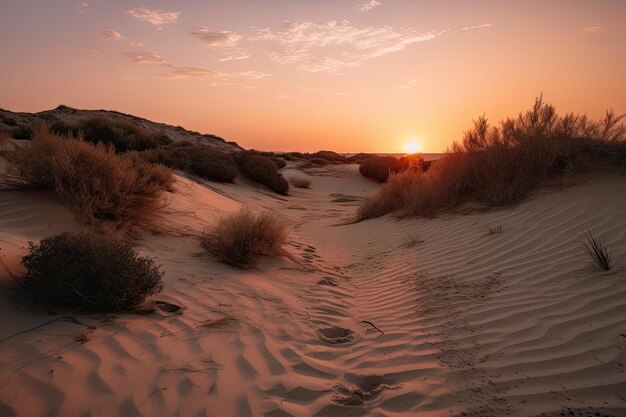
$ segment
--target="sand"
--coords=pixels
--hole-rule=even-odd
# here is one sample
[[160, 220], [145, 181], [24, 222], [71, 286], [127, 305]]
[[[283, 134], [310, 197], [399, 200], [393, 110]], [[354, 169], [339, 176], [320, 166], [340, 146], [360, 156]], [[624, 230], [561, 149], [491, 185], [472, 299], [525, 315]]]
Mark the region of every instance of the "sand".
[[[0, 272], [0, 416], [270, 416], [495, 416], [626, 415], [626, 192], [626, 177], [598, 176], [569, 187], [548, 189], [516, 207], [484, 213], [448, 215], [432, 220], [382, 218], [349, 225], [360, 199], [374, 192], [377, 185], [359, 176], [356, 165], [330, 166], [312, 176], [290, 167], [285, 174], [312, 178], [311, 189], [292, 189], [286, 198], [245, 183], [224, 185], [179, 177], [159, 233], [144, 233], [138, 248], [141, 253], [157, 259], [165, 272], [165, 291], [151, 300], [153, 311], [142, 314], [92, 314], [38, 306], [11, 289], [12, 280]], [[201, 250], [197, 237], [223, 214], [244, 206], [275, 211], [290, 221], [292, 230], [283, 258], [263, 259], [255, 269], [242, 271], [221, 264]], [[0, 193], [0, 255], [12, 271], [20, 272], [19, 257], [26, 253], [27, 242], [77, 227], [71, 214], [51, 195], [33, 191], [4, 191]], [[593, 265], [577, 243], [585, 227], [605, 235], [618, 263], [611, 272], [603, 272]], [[502, 233], [488, 234], [488, 226], [502, 226]]]

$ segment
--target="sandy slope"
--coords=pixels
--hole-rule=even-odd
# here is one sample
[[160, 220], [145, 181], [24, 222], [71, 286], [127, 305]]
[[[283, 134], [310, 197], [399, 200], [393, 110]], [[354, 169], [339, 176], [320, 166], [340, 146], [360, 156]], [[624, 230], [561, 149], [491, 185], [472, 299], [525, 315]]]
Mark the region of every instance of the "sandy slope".
[[[596, 270], [576, 244], [583, 226], [605, 234], [618, 259], [626, 253], [626, 178], [606, 177], [536, 197], [513, 209], [430, 220], [379, 219], [347, 225], [361, 197], [374, 191], [375, 185], [359, 176], [355, 166], [336, 166], [313, 178], [312, 189], [293, 189], [291, 197], [280, 197], [246, 184], [226, 185], [179, 179], [160, 234], [146, 234], [140, 245], [141, 252], [156, 258], [166, 272], [166, 288], [153, 313], [142, 315], [92, 315], [41, 308], [0, 287], [0, 340], [51, 320], [56, 322], [0, 342], [0, 416], [156, 416], [445, 416], [463, 413], [474, 416], [595, 415], [626, 416], [626, 257], [609, 274]], [[220, 264], [202, 252], [197, 239], [207, 225], [244, 204], [277, 211], [292, 222], [293, 229], [285, 258], [263, 260], [257, 269], [242, 272]], [[0, 255], [16, 270], [26, 241], [74, 227], [72, 216], [50, 196], [19, 192], [0, 192]], [[487, 235], [487, 224], [504, 226], [501, 234]], [[291, 168], [284, 175], [305, 175]]]

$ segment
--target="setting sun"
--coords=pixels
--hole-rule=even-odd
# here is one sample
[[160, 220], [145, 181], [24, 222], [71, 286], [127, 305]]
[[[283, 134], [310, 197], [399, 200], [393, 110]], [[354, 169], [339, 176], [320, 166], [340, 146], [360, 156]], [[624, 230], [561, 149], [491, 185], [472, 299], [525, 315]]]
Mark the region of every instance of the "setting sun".
[[422, 150], [418, 142], [414, 140], [410, 140], [405, 144], [404, 149], [405, 153], [411, 154], [418, 153]]

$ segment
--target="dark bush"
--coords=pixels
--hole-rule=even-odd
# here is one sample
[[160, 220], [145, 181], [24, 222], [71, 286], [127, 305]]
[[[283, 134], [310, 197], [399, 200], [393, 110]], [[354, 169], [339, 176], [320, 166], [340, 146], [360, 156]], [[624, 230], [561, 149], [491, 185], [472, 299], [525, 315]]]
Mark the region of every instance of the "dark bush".
[[363, 176], [374, 179], [379, 182], [383, 183], [387, 180], [390, 174], [398, 173], [405, 170], [410, 169], [417, 171], [424, 171], [430, 168], [430, 163], [426, 163], [419, 154], [414, 154], [398, 158], [391, 156], [372, 156], [361, 160], [359, 170]]
[[349, 162], [354, 163], [360, 163], [368, 159], [369, 159], [377, 157], [379, 156], [375, 154], [359, 153], [357, 154], [356, 154], [346, 158]]
[[277, 157], [271, 157], [271, 160], [276, 164], [278, 169], [280, 169], [285, 168], [287, 164], [285, 160], [283, 158]]
[[196, 144], [189, 142], [178, 142], [173, 144], [139, 153], [139, 155], [149, 162], [162, 164], [169, 167], [187, 172], [211, 180], [225, 182], [232, 182], [234, 178], [238, 175], [238, 170], [237, 165], [231, 155], [219, 150], [206, 145]]
[[313, 154], [312, 153], [312, 158], [318, 158], [326, 160], [335, 163], [346, 163], [349, 161], [343, 156], [338, 154], [338, 153], [331, 151], [319, 151]]
[[368, 178], [372, 178], [381, 183], [387, 181], [390, 173], [396, 173], [405, 169], [405, 165], [397, 158], [390, 156], [378, 156], [364, 160], [360, 165], [359, 170], [362, 175]]
[[20, 126], [11, 130], [11, 134], [13, 138], [23, 140], [31, 140], [33, 135], [33, 129], [29, 126]]
[[110, 311], [124, 311], [131, 310], [137, 306], [148, 296], [159, 293], [163, 287], [162, 278], [163, 274], [151, 259], [140, 257], [128, 244], [109, 238], [83, 232], [81, 233], [65, 233], [42, 240], [38, 246], [30, 242], [30, 253], [21, 260], [27, 270], [26, 274], [21, 278], [25, 288], [33, 292], [38, 299], [56, 305], [75, 307], [90, 307]]
[[117, 153], [132, 151], [141, 151], [155, 148], [172, 143], [171, 139], [163, 134], [149, 131], [130, 122], [102, 117], [91, 117], [80, 121], [78, 124], [70, 124], [63, 122], [54, 122], [50, 127], [51, 131], [58, 134], [77, 136], [82, 133], [84, 139], [89, 142], [96, 143], [100, 142], [113, 145]]
[[268, 157], [251, 154], [245, 151], [243, 152], [238, 152], [233, 155], [238, 165], [240, 172], [249, 179], [264, 185], [276, 193], [286, 195], [288, 191], [289, 187], [288, 183], [278, 171], [278, 167], [272, 159]]

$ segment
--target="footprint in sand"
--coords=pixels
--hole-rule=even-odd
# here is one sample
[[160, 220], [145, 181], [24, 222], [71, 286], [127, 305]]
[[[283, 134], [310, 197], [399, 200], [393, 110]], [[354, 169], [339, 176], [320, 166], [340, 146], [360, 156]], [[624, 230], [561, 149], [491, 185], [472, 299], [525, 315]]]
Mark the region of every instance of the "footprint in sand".
[[356, 338], [356, 334], [352, 330], [335, 326], [330, 327], [318, 329], [318, 335], [320, 340], [326, 343], [333, 344], [343, 344], [353, 342]]
[[377, 398], [383, 390], [399, 388], [397, 386], [393, 386], [388, 379], [382, 376], [370, 375], [362, 378], [356, 385], [348, 386], [343, 384], [339, 384], [334, 387], [335, 391], [332, 401], [338, 404], [349, 405], [361, 405]]
[[338, 285], [334, 280], [330, 279], [326, 278], [328, 279], [323, 279], [317, 282], [318, 285], [324, 285], [328, 286], [337, 287]]
[[177, 313], [181, 312], [182, 308], [182, 307], [175, 304], [170, 303], [162, 301], [156, 301], [155, 305], [157, 309], [165, 313], [171, 313], [169, 314]]

